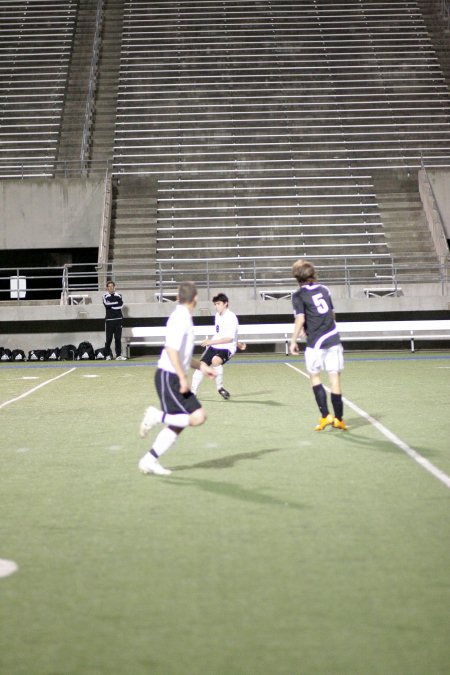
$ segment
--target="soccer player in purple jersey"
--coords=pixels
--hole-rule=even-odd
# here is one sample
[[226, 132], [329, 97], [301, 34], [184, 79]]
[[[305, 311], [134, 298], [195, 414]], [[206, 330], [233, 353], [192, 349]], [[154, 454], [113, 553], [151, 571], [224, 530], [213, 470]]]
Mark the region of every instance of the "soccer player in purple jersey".
[[[318, 282], [314, 265], [306, 260], [297, 260], [293, 266], [293, 275], [299, 283], [299, 289], [292, 295], [295, 323], [290, 345], [290, 352], [293, 356], [299, 353], [298, 338], [306, 335], [305, 363], [315, 398], [322, 417], [314, 430], [321, 431], [330, 425], [338, 429], [347, 430], [347, 426], [343, 420], [343, 406], [340, 374], [344, 367], [343, 349], [335, 320], [334, 309], [329, 289]], [[320, 374], [323, 369], [328, 373], [331, 391], [331, 399], [334, 415], [329, 413], [326, 390], [322, 384]]]

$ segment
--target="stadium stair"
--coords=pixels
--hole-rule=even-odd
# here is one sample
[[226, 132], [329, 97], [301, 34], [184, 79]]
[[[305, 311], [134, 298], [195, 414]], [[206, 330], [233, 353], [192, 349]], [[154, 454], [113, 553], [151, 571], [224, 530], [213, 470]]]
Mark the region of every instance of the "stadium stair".
[[399, 283], [423, 281], [424, 269], [427, 269], [428, 281], [439, 281], [438, 259], [424, 211], [418, 189], [418, 181], [417, 170], [409, 169], [386, 169], [373, 171], [374, 183], [381, 215], [388, 244], [394, 263], [398, 270], [397, 275]]
[[91, 159], [94, 164], [106, 160], [112, 160], [114, 139], [120, 58], [120, 46], [121, 42], [124, 6], [123, 0], [105, 0], [102, 39], [99, 61], [95, 108], [92, 131]]
[[67, 81], [60, 137], [57, 156], [59, 172], [63, 174], [71, 174], [71, 168], [78, 170], [79, 166], [85, 116], [86, 100], [88, 92], [93, 42], [96, 18], [97, 0], [80, 0], [75, 29], [73, 47]]
[[156, 284], [156, 192], [156, 181], [151, 177], [124, 176], [113, 181], [113, 197], [109, 257], [115, 282], [121, 289], [132, 288], [139, 288], [143, 289], [154, 288]]

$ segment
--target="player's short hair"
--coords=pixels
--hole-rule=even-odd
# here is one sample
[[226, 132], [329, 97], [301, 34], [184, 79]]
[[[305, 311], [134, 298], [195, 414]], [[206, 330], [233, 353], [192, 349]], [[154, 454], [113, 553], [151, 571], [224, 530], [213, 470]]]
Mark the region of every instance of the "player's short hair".
[[113, 280], [109, 279], [108, 281], [107, 279], [106, 286], [106, 287], [111, 284], [115, 287], [115, 284]]
[[213, 297], [212, 302], [214, 303], [219, 302], [228, 303], [229, 301], [228, 297], [223, 293], [218, 293], [217, 295]]
[[300, 259], [293, 264], [292, 271], [294, 278], [296, 278], [300, 286], [301, 285], [317, 281], [315, 266], [310, 262], [305, 260]]
[[193, 282], [189, 281], [185, 281], [179, 285], [178, 294], [178, 300], [179, 304], [186, 304], [191, 303], [198, 294], [196, 286]]

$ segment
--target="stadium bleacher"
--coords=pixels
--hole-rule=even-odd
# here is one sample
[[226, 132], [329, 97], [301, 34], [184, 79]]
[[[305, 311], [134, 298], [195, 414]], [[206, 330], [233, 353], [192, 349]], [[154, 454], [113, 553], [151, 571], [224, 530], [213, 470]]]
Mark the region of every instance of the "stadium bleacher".
[[77, 0], [35, 0], [31, 3], [20, 0], [10, 0], [0, 5], [0, 72], [1, 76], [0, 97], [0, 178], [17, 177], [52, 176], [57, 150], [65, 93], [78, 5]]
[[[425, 225], [416, 217], [418, 192], [413, 185], [419, 168], [449, 166], [450, 156], [449, 90], [424, 19], [422, 3], [410, 0], [343, 2], [272, 2], [192, 0], [120, 0], [120, 4], [104, 0], [103, 42], [113, 54], [121, 42], [119, 73], [110, 72], [96, 95], [107, 98], [107, 113], [98, 99], [90, 147], [107, 157], [105, 138], [111, 138], [98, 123], [102, 115], [110, 118], [115, 96], [115, 74], [118, 82], [113, 158], [114, 194], [122, 200], [112, 207], [110, 262], [125, 267], [141, 268], [133, 277], [139, 288], [145, 274], [152, 285], [168, 271], [170, 284], [185, 274], [200, 276], [208, 263], [212, 275], [215, 261], [235, 261], [234, 271], [221, 277], [224, 281], [237, 282], [286, 283], [291, 259], [306, 255], [316, 262], [324, 279], [347, 283], [350, 275], [363, 283], [378, 282], [381, 268], [389, 285], [399, 260], [408, 260], [407, 238], [389, 230], [394, 219], [386, 208], [396, 200], [404, 202], [404, 222], [408, 219], [407, 203], [414, 202], [414, 238], [430, 266], [440, 267]], [[53, 176], [61, 135], [61, 124], [77, 19], [81, 11], [95, 9], [93, 0], [9, 0], [0, 4], [2, 73], [0, 178]], [[131, 185], [133, 177], [157, 180], [151, 208], [127, 195], [123, 178]], [[381, 185], [409, 185], [403, 200]], [[341, 276], [328, 270], [331, 265], [341, 265]], [[400, 239], [404, 240], [405, 252], [397, 250]], [[134, 287], [124, 275], [123, 286]], [[133, 245], [125, 245], [131, 232]], [[146, 237], [145, 220], [151, 223]]]
[[450, 150], [449, 93], [416, 2], [359, 2], [357, 7], [348, 3], [269, 3], [159, 2], [153, 5], [135, 0], [125, 2], [124, 22], [114, 156], [114, 172], [129, 175], [147, 173], [159, 177], [157, 255], [160, 262], [188, 259], [271, 257], [276, 265], [286, 257], [308, 256], [323, 264], [330, 256], [372, 269], [391, 260], [371, 175], [374, 169], [419, 167], [421, 160], [434, 165], [447, 164]]

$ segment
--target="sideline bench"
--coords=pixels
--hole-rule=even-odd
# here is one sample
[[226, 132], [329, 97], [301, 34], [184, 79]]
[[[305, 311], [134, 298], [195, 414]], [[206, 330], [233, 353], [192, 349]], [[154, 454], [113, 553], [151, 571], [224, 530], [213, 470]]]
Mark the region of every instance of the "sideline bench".
[[69, 294], [67, 297], [67, 303], [70, 305], [79, 305], [90, 304], [91, 299], [89, 294]]
[[287, 299], [291, 300], [292, 296], [295, 291], [291, 289], [275, 289], [273, 290], [260, 290], [259, 294], [262, 301], [275, 300], [283, 299]]
[[[392, 341], [407, 340], [410, 344], [411, 353], [415, 351], [415, 340], [450, 340], [450, 320], [399, 320], [395, 321], [336, 322], [342, 341]], [[287, 323], [277, 323], [241, 324], [239, 328], [239, 339], [249, 344], [267, 344], [285, 343], [285, 353], [288, 354], [289, 341], [293, 330], [294, 321]], [[163, 346], [166, 330], [165, 326], [154, 326], [152, 327], [133, 327], [129, 329], [124, 329], [123, 340], [127, 355], [130, 356], [130, 350], [132, 346]], [[213, 335], [213, 324], [194, 327], [197, 343]]]
[[403, 295], [402, 287], [396, 286], [388, 287], [382, 286], [384, 287], [369, 287], [363, 289], [364, 294], [367, 298], [378, 297], [399, 297]]
[[[401, 286], [381, 286], [377, 287], [367, 287], [362, 290], [366, 298], [379, 297], [398, 297], [404, 295]], [[272, 290], [262, 290], [258, 292], [262, 301], [286, 299], [291, 300], [295, 290], [289, 289], [276, 289]]]

